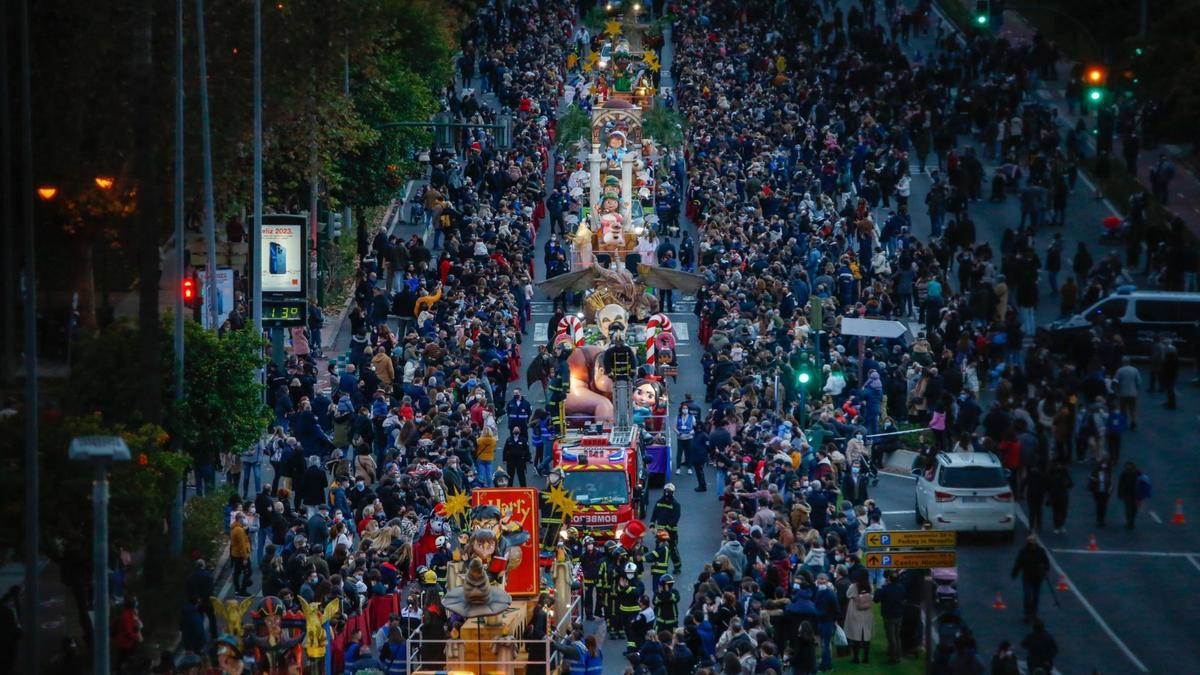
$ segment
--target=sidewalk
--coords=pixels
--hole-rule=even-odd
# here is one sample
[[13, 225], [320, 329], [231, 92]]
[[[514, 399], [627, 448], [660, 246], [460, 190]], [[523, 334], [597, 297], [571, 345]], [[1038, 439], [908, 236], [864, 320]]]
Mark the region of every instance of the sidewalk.
[[[1161, 144], [1154, 148], [1139, 150], [1136, 177], [1143, 187], [1150, 188], [1150, 170], [1159, 160], [1160, 155], [1166, 155], [1176, 169], [1174, 179], [1170, 182], [1167, 210], [1181, 218], [1193, 234], [1200, 237], [1200, 179], [1187, 164], [1177, 159], [1187, 153], [1182, 147], [1170, 144]], [[1042, 103], [1055, 107], [1066, 130], [1073, 129], [1081, 114], [1069, 114], [1065, 94], [1065, 88], [1074, 59], [1064, 58], [1057, 65], [1057, 81], [1041, 81], [1035, 93]], [[998, 34], [1014, 44], [1030, 44], [1037, 29], [1016, 11], [1007, 11]], [[1116, 137], [1110, 162], [1125, 168], [1121, 146], [1121, 139]], [[1089, 134], [1086, 146], [1093, 154], [1096, 146], [1095, 138]], [[1089, 128], [1094, 128], [1096, 117], [1082, 117]], [[1123, 213], [1128, 204], [1116, 203], [1115, 208]]]

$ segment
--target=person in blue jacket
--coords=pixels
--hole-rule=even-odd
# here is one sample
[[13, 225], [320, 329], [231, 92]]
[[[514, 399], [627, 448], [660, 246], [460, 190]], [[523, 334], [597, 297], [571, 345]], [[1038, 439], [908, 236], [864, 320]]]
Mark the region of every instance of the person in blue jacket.
[[840, 604], [833, 585], [826, 574], [822, 573], [817, 576], [817, 585], [818, 589], [814, 599], [814, 604], [817, 611], [817, 620], [816, 625], [821, 644], [821, 653], [820, 670], [825, 671], [832, 669], [832, 663], [831, 644], [835, 629], [836, 622], [840, 615]]

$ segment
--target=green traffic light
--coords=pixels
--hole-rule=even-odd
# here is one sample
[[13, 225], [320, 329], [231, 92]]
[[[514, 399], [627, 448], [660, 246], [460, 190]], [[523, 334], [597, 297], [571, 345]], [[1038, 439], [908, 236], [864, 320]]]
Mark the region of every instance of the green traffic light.
[[976, 18], [976, 23], [982, 26], [988, 24], [988, 19], [987, 15], [979, 14]]
[[809, 373], [805, 372], [801, 372], [798, 377], [798, 378], [800, 384], [806, 384], [810, 382], [811, 377]]
[[1103, 97], [1103, 93], [1098, 89], [1093, 89], [1088, 92], [1088, 99], [1092, 102], [1097, 102], [1101, 101]]
[[1135, 55], [1139, 56], [1143, 55], [1144, 51], [1142, 48], [1138, 47], [1139, 48], [1135, 48]]

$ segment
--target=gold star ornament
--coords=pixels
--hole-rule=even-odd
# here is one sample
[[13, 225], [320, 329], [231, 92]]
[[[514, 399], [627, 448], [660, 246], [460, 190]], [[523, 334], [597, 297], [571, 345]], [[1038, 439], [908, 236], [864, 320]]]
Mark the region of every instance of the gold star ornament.
[[615, 37], [621, 33], [621, 23], [615, 20], [611, 20], [606, 22], [604, 33]]
[[470, 503], [470, 498], [468, 494], [464, 492], [456, 492], [448, 494], [444, 504], [447, 518], [457, 518], [466, 513]]
[[563, 514], [564, 519], [569, 518], [575, 514], [580, 507], [573, 497], [572, 493], [568, 492], [559, 485], [555, 485], [548, 491], [544, 493], [544, 497], [553, 508]]

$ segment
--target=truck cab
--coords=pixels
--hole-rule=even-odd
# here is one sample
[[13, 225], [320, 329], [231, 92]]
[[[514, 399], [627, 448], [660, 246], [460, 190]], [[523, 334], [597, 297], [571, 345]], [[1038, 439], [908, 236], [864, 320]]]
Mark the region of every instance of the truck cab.
[[645, 488], [645, 477], [636, 434], [629, 434], [628, 440], [610, 432], [594, 429], [570, 431], [553, 445], [553, 464], [564, 472], [563, 487], [573, 495], [580, 508], [572, 518], [571, 524], [587, 534], [599, 540], [617, 539], [630, 522], [643, 516], [646, 510], [647, 492]]

